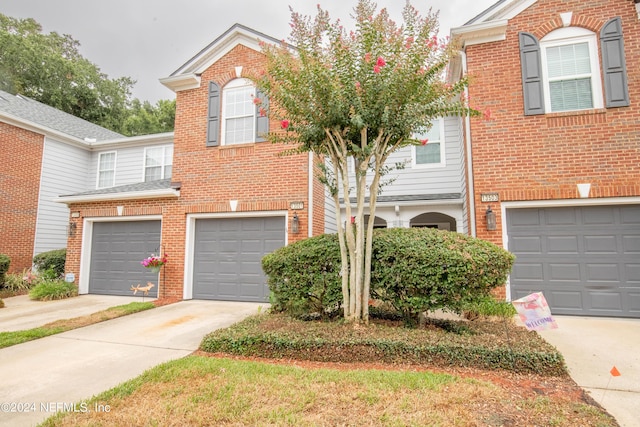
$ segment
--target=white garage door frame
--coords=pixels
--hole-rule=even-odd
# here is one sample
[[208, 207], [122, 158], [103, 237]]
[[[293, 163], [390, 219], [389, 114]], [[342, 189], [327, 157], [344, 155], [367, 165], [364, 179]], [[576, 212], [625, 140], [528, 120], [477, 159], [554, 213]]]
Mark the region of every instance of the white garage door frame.
[[[79, 294], [89, 294], [89, 280], [91, 257], [91, 252], [93, 237], [93, 224], [97, 222], [140, 221], [160, 220], [162, 229], [162, 215], [147, 215], [143, 216], [126, 216], [104, 217], [99, 217], [85, 218], [83, 222], [83, 231], [81, 247], [79, 282]], [[162, 233], [161, 235], [161, 243], [162, 241]]]
[[[503, 248], [508, 248], [509, 238], [507, 231], [507, 210], [511, 209], [528, 208], [565, 207], [602, 206], [640, 204], [640, 197], [617, 197], [615, 198], [595, 198], [573, 199], [549, 200], [521, 201], [501, 202], [502, 232], [503, 240]], [[510, 276], [508, 276], [506, 286], [506, 300], [511, 302], [511, 293]]]
[[195, 247], [195, 239], [196, 241], [195, 230], [196, 220], [201, 219], [247, 218], [274, 217], [281, 217], [285, 218], [285, 237], [284, 235], [285, 246], [288, 245], [288, 235], [290, 218], [287, 211], [252, 211], [250, 212], [226, 213], [208, 213], [188, 214], [186, 220], [185, 254], [184, 267], [183, 299], [193, 299], [193, 282]]

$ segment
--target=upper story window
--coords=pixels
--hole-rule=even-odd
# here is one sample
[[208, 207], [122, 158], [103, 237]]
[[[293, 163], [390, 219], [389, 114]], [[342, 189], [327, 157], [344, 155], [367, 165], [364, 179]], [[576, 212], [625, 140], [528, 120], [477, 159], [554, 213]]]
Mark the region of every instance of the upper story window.
[[597, 45], [596, 34], [583, 28], [569, 27], [551, 32], [540, 41], [543, 68], [545, 103], [546, 110], [550, 112], [580, 110], [603, 107], [602, 90]]
[[[615, 17], [606, 22], [597, 34], [583, 28], [569, 27], [558, 29], [548, 34], [539, 41], [534, 34], [524, 32], [518, 33], [519, 41], [525, 115], [536, 115], [561, 111], [578, 111], [586, 109], [624, 107], [630, 105], [621, 17]], [[604, 80], [604, 91], [602, 86]]]
[[[207, 146], [212, 146], [225, 145], [230, 145], [265, 141], [264, 137], [269, 129], [269, 121], [265, 112], [268, 107], [268, 99], [247, 79], [239, 78], [231, 81], [223, 88], [221, 93], [219, 85], [214, 82], [209, 82], [209, 98], [208, 115]], [[257, 98], [261, 102], [254, 102]]]
[[255, 142], [255, 116], [256, 110], [254, 101], [256, 89], [250, 81], [245, 79], [235, 79], [225, 86], [223, 90], [223, 94], [222, 113], [223, 117], [222, 126], [223, 144], [226, 145]]
[[432, 124], [431, 129], [427, 132], [414, 134], [412, 138], [419, 140], [427, 139], [428, 142], [424, 145], [412, 147], [412, 167], [432, 167], [445, 166], [444, 133], [443, 119], [436, 119]]
[[166, 146], [145, 148], [144, 173], [144, 182], [170, 178], [172, 174], [173, 145], [168, 145]]
[[99, 154], [98, 164], [97, 187], [98, 188], [114, 187], [115, 183], [116, 151], [112, 152], [104, 152]]

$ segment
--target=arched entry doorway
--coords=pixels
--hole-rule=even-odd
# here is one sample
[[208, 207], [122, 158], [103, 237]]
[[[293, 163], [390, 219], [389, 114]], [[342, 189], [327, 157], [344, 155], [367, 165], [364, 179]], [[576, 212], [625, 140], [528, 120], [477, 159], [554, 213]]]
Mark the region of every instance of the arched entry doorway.
[[410, 221], [410, 227], [419, 227], [441, 229], [439, 230], [455, 231], [457, 230], [457, 226], [455, 218], [441, 213], [433, 212], [428, 213], [424, 213], [412, 218]]

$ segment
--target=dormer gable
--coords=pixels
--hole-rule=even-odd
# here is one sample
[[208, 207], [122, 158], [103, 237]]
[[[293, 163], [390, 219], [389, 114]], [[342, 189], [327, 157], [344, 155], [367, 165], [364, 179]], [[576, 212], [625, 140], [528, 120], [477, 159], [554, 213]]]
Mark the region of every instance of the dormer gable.
[[201, 82], [200, 79], [201, 74], [213, 64], [240, 44], [256, 51], [261, 51], [260, 43], [280, 43], [281, 41], [245, 26], [240, 24], [235, 24], [203, 49], [181, 66], [169, 76], [159, 79], [161, 83], [173, 91], [176, 92], [200, 87]]

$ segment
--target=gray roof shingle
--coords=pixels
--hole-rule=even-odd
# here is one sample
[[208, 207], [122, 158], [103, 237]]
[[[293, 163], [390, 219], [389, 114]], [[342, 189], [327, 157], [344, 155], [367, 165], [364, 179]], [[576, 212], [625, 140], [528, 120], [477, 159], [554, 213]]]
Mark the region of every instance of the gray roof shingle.
[[0, 111], [59, 132], [81, 139], [100, 141], [123, 138], [125, 136], [79, 118], [67, 113], [21, 95], [14, 95], [0, 90]]
[[172, 188], [171, 183], [171, 178], [167, 179], [123, 185], [119, 186], [99, 189], [78, 193], [59, 196], [61, 197], [82, 196], [86, 196], [108, 194], [114, 194], [134, 192], [139, 192], [157, 190], [162, 190]]

